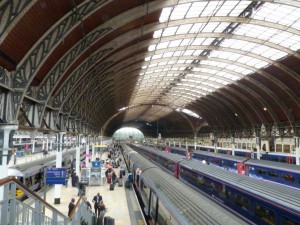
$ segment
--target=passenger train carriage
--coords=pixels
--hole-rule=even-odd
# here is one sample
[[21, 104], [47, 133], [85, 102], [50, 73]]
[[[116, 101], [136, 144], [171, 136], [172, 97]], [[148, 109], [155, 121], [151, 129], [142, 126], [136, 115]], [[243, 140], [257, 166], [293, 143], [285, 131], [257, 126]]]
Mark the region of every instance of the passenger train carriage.
[[[45, 175], [47, 171], [47, 168], [55, 167], [56, 163], [55, 156], [50, 156], [38, 160], [12, 167], [8, 169], [8, 176], [12, 176], [15, 177], [28, 188], [33, 191], [36, 192], [44, 187], [44, 183]], [[72, 150], [63, 153], [62, 163], [62, 167], [70, 169], [72, 160], [76, 150]], [[85, 149], [82, 147], [80, 159], [81, 161], [85, 159]], [[16, 197], [20, 200], [23, 200], [27, 197], [21, 194]]]
[[[200, 191], [205, 193], [215, 199], [222, 204], [234, 210], [250, 220], [257, 224], [263, 224], [277, 225], [282, 224], [291, 225], [299, 225], [300, 217], [300, 194], [299, 190], [270, 182], [262, 180], [254, 179], [250, 177], [230, 172], [211, 165], [202, 164], [194, 160], [188, 160], [181, 156], [177, 155], [173, 155], [164, 151], [158, 151], [151, 148], [144, 149], [140, 153], [148, 151], [147, 157], [167, 171], [182, 181]], [[165, 168], [167, 163], [169, 168], [173, 165], [175, 171]], [[140, 150], [135, 146], [138, 152]]]
[[[260, 151], [260, 159], [270, 161], [285, 163], [290, 164], [296, 164], [296, 158], [295, 154], [278, 152], [272, 152]], [[244, 157], [250, 159], [257, 159], [257, 152], [246, 149], [240, 149], [238, 148], [234, 150], [234, 155], [237, 156]], [[170, 149], [171, 153], [173, 150], [173, 153], [177, 149], [184, 149], [186, 150], [185, 146], [181, 145], [182, 146], [176, 145], [176, 147], [164, 145], [162, 144], [159, 145], [147, 144], [151, 147], [159, 148], [161, 150], [166, 148], [166, 147]], [[232, 155], [232, 148], [216, 147], [216, 152], [222, 154]], [[198, 150], [208, 152], [215, 152], [215, 149], [213, 146], [201, 146], [197, 145], [195, 150]], [[195, 145], [189, 145], [188, 144], [187, 149], [195, 149]]]
[[[123, 144], [123, 148], [128, 156], [130, 164], [130, 170], [132, 171], [135, 184], [140, 199], [142, 204], [142, 209], [152, 224], [163, 225], [197, 225], [202, 224], [213, 225], [217, 225], [221, 224], [226, 225], [237, 225], [250, 224], [224, 209], [212, 201], [181, 182], [177, 179], [165, 172], [145, 158]], [[140, 171], [137, 174], [136, 171]]]
[[[212, 165], [220, 167], [229, 171], [253, 177], [260, 179], [263, 179], [300, 189], [300, 166], [289, 164], [263, 160], [251, 159], [235, 156], [228, 155], [217, 153], [196, 150], [192, 152], [192, 159], [201, 161], [205, 160], [206, 163]], [[186, 150], [181, 148], [170, 148], [170, 152], [176, 154], [184, 156], [186, 155]], [[151, 148], [146, 146], [139, 146], [140, 149], [147, 148]]]

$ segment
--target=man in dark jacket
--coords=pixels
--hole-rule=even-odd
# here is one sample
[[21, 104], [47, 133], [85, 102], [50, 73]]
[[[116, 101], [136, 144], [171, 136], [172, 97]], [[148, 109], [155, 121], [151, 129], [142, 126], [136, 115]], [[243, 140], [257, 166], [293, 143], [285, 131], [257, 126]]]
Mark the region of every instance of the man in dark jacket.
[[98, 217], [100, 213], [99, 208], [100, 201], [102, 200], [102, 195], [101, 197], [100, 193], [97, 193], [96, 197], [95, 195], [92, 201], [94, 204], [95, 213], [96, 217]]
[[76, 199], [72, 198], [70, 203], [69, 204], [68, 209], [69, 207], [68, 216], [69, 218], [71, 214], [71, 213], [75, 206], [74, 202], [75, 204], [75, 200]]

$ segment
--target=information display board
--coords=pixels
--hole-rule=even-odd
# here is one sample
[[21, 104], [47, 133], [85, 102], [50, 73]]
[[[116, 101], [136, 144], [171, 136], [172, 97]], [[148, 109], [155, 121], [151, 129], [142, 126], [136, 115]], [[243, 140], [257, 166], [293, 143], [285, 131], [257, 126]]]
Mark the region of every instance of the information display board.
[[92, 161], [92, 167], [96, 167], [100, 168], [101, 166], [101, 162], [99, 161]]
[[67, 176], [66, 168], [47, 168], [46, 183], [47, 184], [65, 184], [66, 180], [66, 174]]

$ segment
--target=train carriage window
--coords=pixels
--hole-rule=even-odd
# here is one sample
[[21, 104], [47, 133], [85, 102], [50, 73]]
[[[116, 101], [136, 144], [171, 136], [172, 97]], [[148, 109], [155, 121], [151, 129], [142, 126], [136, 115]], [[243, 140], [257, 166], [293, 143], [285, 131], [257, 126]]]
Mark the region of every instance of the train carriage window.
[[276, 224], [276, 217], [274, 211], [271, 210], [259, 204], [255, 204], [255, 215], [263, 220], [263, 221], [267, 223], [267, 224], [274, 225]]
[[247, 149], [250, 150], [251, 150], [251, 143], [247, 143]]
[[284, 180], [291, 182], [294, 182], [295, 181], [295, 177], [293, 175], [285, 174], [282, 176]]
[[248, 211], [249, 211], [249, 200], [246, 198], [245, 198], [238, 194], [235, 194], [234, 197], [234, 203], [242, 208], [243, 210]]
[[299, 225], [299, 223], [291, 219], [284, 216], [282, 216], [282, 225]]
[[276, 144], [276, 146], [275, 151], [278, 152], [282, 152], [282, 144]]
[[242, 143], [242, 149], [246, 149], [246, 143]]
[[230, 200], [231, 196], [231, 191], [227, 189], [226, 188], [225, 186], [219, 193], [219, 197], [223, 199]]
[[283, 152], [286, 153], [290, 153], [290, 145], [283, 145]]
[[274, 177], [278, 177], [279, 176], [276, 172], [272, 171], [270, 171], [268, 172], [269, 176]]
[[256, 169], [256, 171], [258, 174], [265, 175], [266, 173], [266, 171], [262, 169]]
[[240, 150], [241, 146], [241, 143], [238, 143], [238, 147]]

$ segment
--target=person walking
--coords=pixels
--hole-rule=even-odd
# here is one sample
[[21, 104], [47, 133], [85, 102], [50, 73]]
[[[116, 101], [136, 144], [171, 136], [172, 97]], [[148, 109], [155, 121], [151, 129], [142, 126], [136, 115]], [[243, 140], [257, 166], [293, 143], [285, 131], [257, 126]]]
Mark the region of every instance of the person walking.
[[99, 204], [99, 209], [100, 213], [99, 214], [99, 218], [98, 222], [100, 219], [100, 224], [103, 225], [103, 221], [106, 210], [105, 205], [102, 199]]
[[70, 217], [71, 213], [75, 206], [75, 200], [76, 199], [72, 198], [70, 204], [69, 202], [68, 210], [69, 208], [68, 213], [68, 217]]
[[100, 193], [97, 193], [96, 197], [95, 195], [92, 201], [94, 204], [95, 213], [96, 217], [98, 217], [100, 213], [99, 208], [100, 201], [102, 201], [102, 195], [101, 197]]

